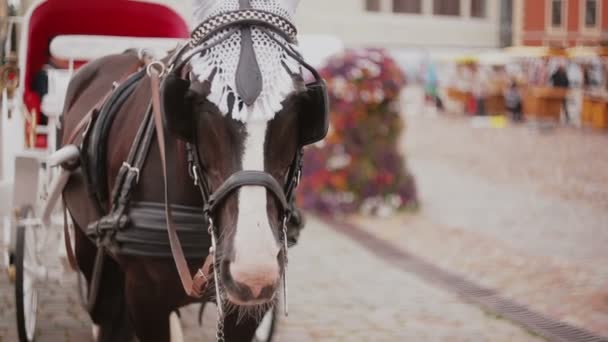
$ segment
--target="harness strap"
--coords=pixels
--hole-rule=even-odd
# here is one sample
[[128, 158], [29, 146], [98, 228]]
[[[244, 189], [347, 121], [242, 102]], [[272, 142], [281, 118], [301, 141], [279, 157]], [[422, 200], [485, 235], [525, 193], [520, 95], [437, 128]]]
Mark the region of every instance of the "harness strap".
[[85, 129], [89, 124], [93, 116], [93, 113], [99, 109], [103, 103], [108, 98], [111, 92], [110, 90], [94, 107], [94, 108], [89, 111], [79, 122], [70, 135], [65, 144], [74, 144], [75, 140], [79, 133]]
[[288, 183], [286, 184], [284, 192], [285, 192], [288, 203], [292, 203], [294, 199], [295, 191], [300, 181], [302, 171], [304, 152], [301, 147], [296, 153], [288, 174]]
[[[69, 138], [67, 139], [66, 144], [73, 144], [75, 140], [79, 133], [85, 129], [90, 123], [93, 118], [94, 113], [100, 110], [103, 105], [113, 92], [115, 88], [114, 87], [108, 91], [93, 107], [79, 122], [70, 134]], [[141, 67], [143, 66], [142, 60], [138, 60], [138, 62], [124, 74], [119, 78], [118, 84], [122, 83], [126, 80]]]
[[132, 187], [134, 184], [138, 183], [141, 170], [145, 162], [152, 140], [154, 133], [154, 125], [150, 106], [146, 112], [144, 119], [138, 131], [126, 161], [124, 162], [119, 171], [112, 195], [112, 213], [117, 211], [122, 215], [124, 208], [119, 209], [119, 207], [124, 207], [127, 203], [129, 199]]
[[164, 187], [165, 203], [165, 213], [169, 239], [174, 261], [176, 265], [177, 271], [186, 294], [192, 297], [200, 298], [207, 282], [207, 274], [210, 274], [212, 263], [209, 256], [207, 257], [205, 263], [197, 272], [193, 278], [192, 276], [179, 239], [175, 225], [173, 221], [172, 212], [169, 202], [169, 193], [166, 157], [166, 143], [161, 109], [160, 94], [160, 76], [157, 70], [153, 68], [149, 68], [149, 73], [151, 81], [152, 95], [152, 107], [162, 166]]
[[203, 176], [203, 167], [200, 161], [198, 147], [196, 144], [187, 143], [186, 145], [188, 162], [189, 164], [189, 172], [191, 177], [194, 181], [195, 186], [197, 186], [202, 197], [204, 203], [207, 203], [211, 194], [209, 185], [208, 185], [206, 177]]
[[111, 243], [117, 232], [125, 228], [128, 223], [128, 218], [125, 214], [130, 202], [134, 187], [138, 184], [141, 172], [148, 154], [155, 133], [154, 124], [152, 117], [151, 104], [146, 110], [143, 120], [138, 130], [135, 138], [131, 146], [127, 159], [123, 163], [116, 177], [115, 183], [112, 191], [111, 204], [111, 209], [108, 214], [97, 221], [90, 224], [87, 230], [89, 236], [96, 238], [103, 237], [109, 230], [112, 239], [104, 239], [101, 243]]
[[[105, 258], [105, 250], [99, 245], [93, 269], [93, 277], [90, 284], [89, 294], [86, 299], [82, 295], [81, 298], [83, 304], [88, 312], [92, 312], [96, 303], [103, 266]], [[79, 133], [88, 129], [95, 118], [96, 114], [114, 91], [115, 87], [112, 87], [78, 123], [72, 131], [67, 139], [66, 144], [73, 144]], [[78, 271], [79, 267], [78, 263], [71, 240], [71, 236], [68, 223], [67, 204], [64, 197], [63, 201], [64, 209], [64, 240], [68, 261], [70, 266], [74, 271]], [[120, 84], [124, 82], [144, 64], [142, 60], [138, 58], [137, 62], [122, 75], [120, 77], [117, 83]]]
[[[93, 113], [99, 110], [99, 109], [112, 93], [114, 89], [111, 89], [108, 93], [103, 96], [95, 105], [80, 121], [71, 133], [65, 144], [73, 144], [78, 134], [88, 126], [93, 118]], [[67, 204], [64, 198], [64, 239], [67, 257], [70, 265], [73, 270], [78, 270], [79, 268], [73, 247], [71, 241], [71, 235], [69, 230], [67, 214]], [[121, 83], [128, 79], [130, 75], [137, 71], [143, 65], [142, 61], [138, 59], [137, 63], [126, 71], [119, 79], [118, 83]]]

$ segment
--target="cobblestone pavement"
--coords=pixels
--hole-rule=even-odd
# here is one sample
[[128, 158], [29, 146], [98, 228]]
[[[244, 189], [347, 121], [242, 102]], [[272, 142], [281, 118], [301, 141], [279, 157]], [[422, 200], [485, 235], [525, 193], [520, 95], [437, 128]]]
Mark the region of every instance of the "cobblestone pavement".
[[[536, 341], [535, 337], [509, 322], [484, 313], [478, 308], [463, 302], [457, 297], [423, 282], [415, 276], [403, 272], [387, 265], [357, 245], [331, 230], [323, 223], [311, 218], [300, 245], [292, 251], [289, 271], [290, 293], [290, 316], [281, 320], [277, 341], [401, 341], [405, 340], [428, 341]], [[62, 282], [50, 281], [44, 284], [45, 291], [41, 295], [41, 321], [39, 341], [89, 341], [90, 328], [86, 317], [76, 301], [74, 276], [69, 273]], [[3, 271], [0, 277], [0, 341], [15, 341], [13, 301], [13, 287], [7, 283], [6, 275]], [[207, 314], [203, 329], [196, 324], [197, 307], [193, 306], [183, 312], [186, 341], [200, 340], [213, 334], [213, 313]]]
[[608, 193], [608, 174], [595, 166], [607, 161], [608, 136], [566, 128], [542, 134], [527, 127], [511, 127], [499, 130], [471, 128], [470, 121], [465, 118], [422, 116], [410, 116], [404, 146], [410, 166], [417, 179], [423, 207], [418, 215], [406, 215], [385, 219], [360, 218], [355, 221], [385, 239], [444, 268], [460, 274], [487, 287], [498, 289], [504, 294], [550, 316], [608, 336], [608, 269], [601, 266], [608, 262], [608, 213], [605, 200]]
[[[91, 341], [91, 327], [88, 317], [81, 308], [76, 285], [77, 279], [75, 273], [65, 272], [58, 251], [60, 247], [59, 242], [59, 234], [50, 237], [50, 242], [42, 256], [44, 263], [49, 266], [48, 279], [41, 281], [38, 294], [39, 302], [38, 329], [40, 333], [37, 337], [36, 342], [75, 341]], [[17, 337], [15, 311], [15, 287], [9, 281], [6, 269], [1, 264], [0, 269], [0, 342], [17, 342]], [[0, 252], [4, 254], [2, 237], [0, 234]]]

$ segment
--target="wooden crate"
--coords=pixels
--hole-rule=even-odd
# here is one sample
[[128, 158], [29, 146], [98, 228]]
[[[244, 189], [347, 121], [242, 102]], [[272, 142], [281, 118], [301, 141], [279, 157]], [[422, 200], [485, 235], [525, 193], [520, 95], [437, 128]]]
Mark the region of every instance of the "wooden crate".
[[595, 110], [593, 111], [592, 124], [592, 128], [600, 130], [604, 130], [608, 129], [608, 110], [607, 102], [603, 101], [597, 105]]
[[524, 98], [524, 113], [526, 117], [533, 119], [559, 121], [560, 119], [563, 102], [566, 97], [568, 90], [563, 88], [543, 87], [529, 87]]
[[450, 98], [455, 101], [462, 103], [466, 103], [468, 100], [470, 96], [470, 92], [466, 92], [456, 88], [451, 87], [447, 89], [447, 93]]
[[490, 115], [496, 115], [503, 114], [506, 112], [504, 96], [501, 94], [493, 94], [495, 95], [490, 95], [485, 99], [486, 113]]
[[608, 129], [608, 99], [602, 96], [588, 94], [584, 96], [583, 103], [582, 122], [583, 126], [587, 127], [591, 127], [595, 129], [602, 130]]
[[581, 113], [581, 124], [585, 127], [590, 126], [588, 127], [592, 126], [593, 118], [593, 112], [594, 102], [593, 97], [586, 95], [583, 98], [583, 103]]

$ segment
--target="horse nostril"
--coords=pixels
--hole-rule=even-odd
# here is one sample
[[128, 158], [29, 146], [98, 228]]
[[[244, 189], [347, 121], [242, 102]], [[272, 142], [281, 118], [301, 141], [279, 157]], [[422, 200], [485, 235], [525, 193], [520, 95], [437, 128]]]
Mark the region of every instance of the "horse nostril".
[[227, 272], [226, 276], [224, 279], [224, 285], [228, 291], [228, 294], [235, 298], [240, 302], [248, 302], [254, 300], [269, 300], [273, 298], [275, 291], [276, 283], [270, 284], [253, 283], [247, 284], [237, 281], [232, 277], [231, 272]]
[[254, 298], [258, 298], [260, 295], [264, 286], [259, 284], [254, 284], [250, 286], [249, 287], [249, 288], [253, 297]]
[[274, 296], [276, 287], [277, 286], [271, 285], [264, 287], [258, 295], [257, 299], [270, 299]]
[[275, 285], [269, 285], [263, 286], [265, 285], [254, 284], [249, 286], [244, 284], [239, 283], [235, 283], [236, 291], [235, 291], [243, 300], [262, 299], [270, 299], [274, 295]]

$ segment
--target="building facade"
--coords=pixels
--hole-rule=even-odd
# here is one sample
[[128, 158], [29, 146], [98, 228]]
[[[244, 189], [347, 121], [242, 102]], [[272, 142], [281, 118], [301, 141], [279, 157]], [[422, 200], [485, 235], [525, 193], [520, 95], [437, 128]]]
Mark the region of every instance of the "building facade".
[[513, 41], [515, 45], [524, 45], [537, 46], [541, 45], [556, 46], [597, 45], [608, 38], [608, 1], [604, 0], [513, 0]]
[[303, 33], [330, 34], [337, 36], [348, 46], [376, 46], [392, 48], [431, 48], [435, 47], [446, 48], [492, 48], [500, 46], [500, 1], [492, 0], [318, 0], [302, 0], [298, 16], [298, 25]]
[[[412, 48], [454, 48], [458, 49], [479, 48], [493, 48], [504, 45], [504, 29], [511, 26], [502, 24], [501, 9], [505, 0], [301, 0], [298, 12], [297, 23], [301, 33], [331, 35], [337, 37], [348, 46], [355, 47]], [[193, 0], [143, 0], [169, 4], [189, 20], [192, 12], [191, 8]], [[17, 0], [26, 6], [35, 0]]]
[[[492, 48], [500, 46], [500, 17], [501, 1], [493, 0], [302, 0], [298, 11], [297, 24], [301, 33], [331, 35], [336, 36], [348, 46], [367, 47], [404, 48], [412, 47], [425, 48], [439, 47], [468, 48]], [[169, 3], [188, 16], [191, 0], [154, 0]]]

